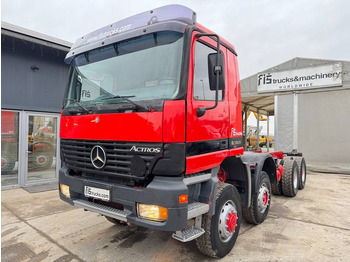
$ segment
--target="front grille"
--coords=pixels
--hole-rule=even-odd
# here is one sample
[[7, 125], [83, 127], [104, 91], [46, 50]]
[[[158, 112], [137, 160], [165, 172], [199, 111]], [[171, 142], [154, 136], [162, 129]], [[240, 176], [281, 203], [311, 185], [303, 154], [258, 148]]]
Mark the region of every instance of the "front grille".
[[[126, 179], [145, 180], [150, 173], [156, 161], [162, 154], [162, 143], [149, 143], [131, 142], [109, 141], [74, 140], [61, 139], [61, 150], [63, 155], [63, 159], [68, 168], [77, 171], [83, 172], [83, 175], [87, 177], [94, 177], [108, 181], [126, 178]], [[106, 156], [106, 165], [101, 169], [95, 168], [91, 161], [91, 151], [96, 145], [100, 146], [105, 150]], [[146, 168], [144, 175], [136, 177], [132, 173], [131, 163], [135, 156], [139, 156], [145, 162]], [[134, 147], [139, 148], [160, 148], [160, 152], [141, 152], [129, 151]]]

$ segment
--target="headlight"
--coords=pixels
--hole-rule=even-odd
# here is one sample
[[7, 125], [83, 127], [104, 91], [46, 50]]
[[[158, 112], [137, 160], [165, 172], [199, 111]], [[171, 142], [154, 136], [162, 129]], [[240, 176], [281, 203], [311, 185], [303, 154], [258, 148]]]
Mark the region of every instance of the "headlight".
[[69, 186], [64, 184], [60, 184], [60, 190], [62, 194], [69, 198], [70, 198], [70, 193]]
[[167, 208], [156, 205], [152, 205], [142, 204], [138, 203], [137, 206], [138, 215], [141, 219], [142, 218], [154, 221], [161, 222], [166, 221], [168, 217], [168, 210]]

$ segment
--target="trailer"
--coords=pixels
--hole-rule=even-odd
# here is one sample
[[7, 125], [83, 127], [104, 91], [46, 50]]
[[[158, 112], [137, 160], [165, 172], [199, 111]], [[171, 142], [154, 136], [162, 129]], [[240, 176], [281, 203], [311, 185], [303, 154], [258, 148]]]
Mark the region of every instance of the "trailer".
[[301, 153], [274, 152], [270, 153], [244, 152], [242, 136], [241, 94], [236, 50], [229, 42], [197, 22], [196, 13], [187, 7], [176, 5], [169, 5], [142, 13], [122, 20], [78, 38], [64, 60], [71, 65], [69, 78], [62, 110], [60, 131], [62, 168], [59, 173], [59, 194], [61, 199], [72, 205], [104, 215], [108, 220], [118, 225], [133, 224], [152, 229], [174, 232], [172, 237], [182, 242], [195, 240], [199, 250], [209, 256], [221, 258], [231, 251], [236, 241], [243, 218], [253, 224], [260, 224], [267, 218], [273, 194], [295, 197], [298, 190], [304, 188], [306, 179], [306, 165]]

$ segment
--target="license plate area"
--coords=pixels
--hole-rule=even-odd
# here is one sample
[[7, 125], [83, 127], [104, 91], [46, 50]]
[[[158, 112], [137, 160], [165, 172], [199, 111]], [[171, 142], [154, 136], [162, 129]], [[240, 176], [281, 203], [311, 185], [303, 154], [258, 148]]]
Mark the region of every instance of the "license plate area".
[[84, 195], [87, 197], [91, 197], [97, 199], [99, 199], [105, 201], [110, 201], [110, 190], [103, 189], [94, 187], [86, 186], [84, 186]]

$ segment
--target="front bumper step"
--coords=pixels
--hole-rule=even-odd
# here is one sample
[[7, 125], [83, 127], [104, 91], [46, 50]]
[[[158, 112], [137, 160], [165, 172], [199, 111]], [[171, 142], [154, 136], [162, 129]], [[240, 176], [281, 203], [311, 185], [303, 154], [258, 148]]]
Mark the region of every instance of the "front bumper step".
[[[174, 239], [178, 240], [182, 242], [187, 242], [197, 238], [203, 234], [204, 234], [205, 230], [201, 228], [202, 215], [209, 211], [209, 205], [204, 203], [195, 202], [188, 205], [188, 212], [187, 214], [188, 220], [194, 218], [195, 218], [195, 225], [185, 229], [181, 231], [177, 231], [172, 235]], [[78, 207], [110, 217], [123, 221], [127, 222], [127, 216], [131, 214], [131, 211], [121, 210], [96, 203], [80, 199], [73, 200], [74, 206]]]
[[209, 205], [204, 203], [198, 202], [194, 202], [188, 205], [188, 219], [191, 219], [203, 214], [207, 213], [209, 210]]
[[182, 242], [188, 242], [195, 239], [199, 237], [203, 234], [205, 233], [205, 231], [201, 226], [202, 219], [202, 215], [207, 213], [209, 210], [209, 204], [207, 204], [199, 202], [195, 202], [188, 205], [188, 220], [194, 218], [195, 218], [195, 225], [187, 228], [181, 231], [176, 231], [172, 236], [173, 238]]
[[191, 227], [190, 227], [181, 231], [177, 231], [171, 236], [175, 239], [182, 242], [188, 242], [197, 238], [206, 232], [205, 231], [205, 230], [201, 228], [198, 228], [194, 226], [193, 226]]
[[95, 203], [84, 200], [78, 199], [73, 201], [74, 205], [75, 206], [80, 207], [93, 212], [99, 213], [105, 216], [111, 217], [119, 220], [127, 222], [127, 216], [132, 213], [125, 210], [121, 210], [114, 208]]

